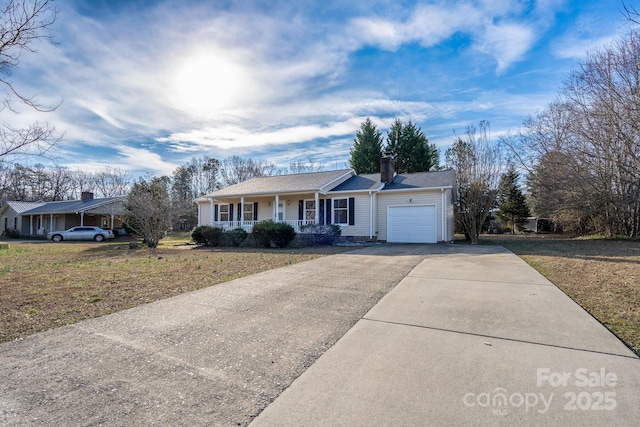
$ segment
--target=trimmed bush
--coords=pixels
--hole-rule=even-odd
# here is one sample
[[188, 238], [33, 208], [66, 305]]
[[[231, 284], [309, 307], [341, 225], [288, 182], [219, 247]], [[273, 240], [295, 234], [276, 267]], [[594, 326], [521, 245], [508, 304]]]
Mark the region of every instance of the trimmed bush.
[[289, 245], [291, 241], [295, 238], [296, 234], [295, 230], [291, 225], [284, 223], [275, 223], [271, 231], [270, 238], [271, 242], [278, 248], [283, 248]]
[[244, 229], [240, 228], [236, 228], [236, 229], [228, 231], [224, 233], [224, 240], [225, 244], [230, 246], [239, 247], [242, 242], [247, 238], [248, 234]]
[[197, 226], [192, 232], [192, 240], [198, 244], [203, 244], [207, 246], [211, 246], [215, 247], [219, 246], [221, 237], [223, 232], [222, 229], [209, 226]]
[[309, 224], [301, 227], [301, 234], [307, 235], [309, 243], [316, 245], [331, 245], [341, 236], [341, 230], [339, 225], [334, 224], [330, 225]]
[[291, 225], [284, 223], [277, 223], [271, 220], [266, 220], [256, 223], [253, 228], [251, 235], [257, 244], [255, 245], [268, 248], [272, 246], [283, 248], [289, 245], [290, 242], [294, 239], [296, 234], [294, 229]]
[[276, 224], [271, 220], [265, 220], [257, 223], [253, 226], [252, 230], [251, 235], [255, 241], [257, 247], [265, 247], [267, 248], [271, 247], [271, 244], [269, 236], [269, 230], [273, 224]]

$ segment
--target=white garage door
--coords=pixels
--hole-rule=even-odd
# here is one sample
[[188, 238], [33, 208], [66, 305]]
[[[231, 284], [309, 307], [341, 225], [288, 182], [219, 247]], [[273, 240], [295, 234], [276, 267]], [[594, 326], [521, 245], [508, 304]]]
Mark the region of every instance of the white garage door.
[[388, 218], [387, 241], [399, 243], [437, 243], [436, 228], [436, 207], [432, 205], [426, 206], [393, 206], [388, 208]]

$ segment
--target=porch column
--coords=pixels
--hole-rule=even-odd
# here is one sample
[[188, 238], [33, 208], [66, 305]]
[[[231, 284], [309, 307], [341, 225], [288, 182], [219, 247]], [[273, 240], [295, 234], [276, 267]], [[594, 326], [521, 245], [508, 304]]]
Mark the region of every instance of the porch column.
[[215, 213], [214, 200], [212, 197], [210, 200], [209, 198], [210, 208], [210, 219], [209, 224], [212, 225], [214, 224], [215, 220]]
[[[315, 192], [315, 202], [314, 200], [315, 206], [315, 215], [314, 220], [315, 224], [319, 224], [320, 223], [319, 212], [319, 193], [317, 192]], [[305, 219], [307, 218], [302, 218]]]
[[274, 221], [277, 222], [278, 222], [279, 201], [279, 196], [277, 193], [275, 197], [274, 214]]
[[241, 196], [241, 200], [240, 213], [239, 211], [240, 217], [240, 227], [244, 228], [244, 207], [245, 201], [244, 196]]
[[114, 225], [115, 215], [112, 212], [111, 217], [111, 227], [110, 227], [113, 231]]
[[29, 231], [30, 236], [32, 236], [34, 235], [33, 230], [33, 215], [30, 215], [29, 218], [30, 218]]
[[50, 221], [49, 225], [50, 227], [50, 231], [58, 231], [53, 229], [53, 214], [50, 214]]
[[[44, 216], [42, 213], [40, 216], [40, 229], [45, 229], [44, 224]], [[39, 229], [38, 231], [40, 231]]]
[[80, 226], [84, 226], [84, 211], [81, 211], [80, 214], [80, 220], [81, 218]]

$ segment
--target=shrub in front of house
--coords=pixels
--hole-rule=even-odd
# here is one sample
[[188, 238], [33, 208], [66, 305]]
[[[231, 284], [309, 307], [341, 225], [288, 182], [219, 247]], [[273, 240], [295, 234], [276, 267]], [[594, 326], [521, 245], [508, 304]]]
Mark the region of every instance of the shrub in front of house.
[[212, 246], [214, 247], [219, 246], [223, 230], [219, 228], [208, 226], [197, 226], [192, 232], [192, 240], [198, 244], [202, 244], [208, 246]]
[[277, 223], [271, 220], [266, 220], [258, 222], [254, 225], [252, 230], [251, 235], [255, 241], [257, 246], [265, 247], [267, 248], [273, 246], [280, 248], [286, 247], [295, 238], [296, 234], [295, 230], [291, 225], [284, 223]]
[[20, 231], [16, 229], [8, 229], [4, 232], [6, 236], [6, 237], [10, 238], [17, 239], [21, 237]]
[[301, 227], [301, 234], [305, 234], [310, 245], [331, 245], [341, 236], [341, 230], [339, 225], [334, 224], [330, 225], [310, 224]]
[[281, 248], [287, 247], [295, 237], [296, 233], [294, 229], [291, 225], [284, 223], [275, 223], [271, 231], [270, 238], [271, 241], [276, 247]]
[[224, 232], [223, 239], [224, 245], [236, 247], [239, 247], [242, 242], [247, 238], [248, 234], [243, 228], [237, 228], [232, 230]]

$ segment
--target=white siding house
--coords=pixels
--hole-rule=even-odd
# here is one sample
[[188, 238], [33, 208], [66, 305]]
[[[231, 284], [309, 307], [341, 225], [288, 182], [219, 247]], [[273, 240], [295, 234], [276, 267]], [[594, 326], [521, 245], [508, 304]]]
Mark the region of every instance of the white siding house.
[[453, 240], [454, 218], [452, 191], [455, 185], [455, 174], [453, 170], [396, 175], [393, 170], [393, 160], [383, 157], [382, 174], [357, 175], [351, 170], [344, 170], [255, 178], [214, 192], [197, 199], [199, 217], [198, 224], [230, 229], [241, 227], [249, 232], [257, 221], [268, 219], [290, 223], [297, 231], [308, 224], [336, 224], [340, 226], [343, 238], [350, 240], [377, 240], [393, 242], [432, 243]]

